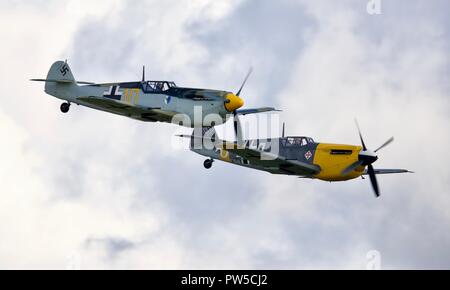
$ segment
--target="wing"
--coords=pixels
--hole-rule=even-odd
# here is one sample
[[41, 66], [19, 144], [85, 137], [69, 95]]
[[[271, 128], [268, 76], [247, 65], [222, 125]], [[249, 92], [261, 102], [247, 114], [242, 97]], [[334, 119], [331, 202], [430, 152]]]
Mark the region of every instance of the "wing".
[[[375, 169], [375, 174], [390, 174], [407, 173], [414, 173], [414, 172], [404, 169]], [[364, 173], [364, 175], [368, 175], [367, 169]]]
[[281, 111], [271, 107], [263, 107], [263, 108], [245, 109], [241, 110], [237, 110], [237, 115], [244, 115], [260, 113], [275, 111]]
[[[275, 174], [287, 174], [303, 176], [308, 176], [320, 173], [321, 169], [319, 166], [313, 164], [309, 164], [295, 160], [288, 160], [281, 156], [276, 155], [272, 153], [246, 147], [246, 148], [241, 147], [236, 143], [227, 142], [222, 140], [217, 140], [216, 147], [220, 148], [244, 158], [249, 161], [251, 165], [255, 165], [268, 172]], [[203, 139], [203, 137], [190, 135], [177, 135], [178, 137], [187, 138]]]
[[81, 97], [76, 99], [83, 103], [83, 105], [87, 105], [91, 107], [113, 113], [130, 117], [140, 120], [145, 121], [157, 122], [156, 121], [170, 122], [173, 116], [176, 112], [165, 111], [160, 108], [153, 108], [134, 105], [132, 106], [125, 103], [114, 100], [96, 97]]
[[141, 114], [158, 108], [147, 108], [139, 106], [132, 106], [119, 101], [96, 97], [80, 97], [76, 99], [78, 100], [88, 104], [106, 109], [115, 110], [128, 114]]
[[288, 160], [281, 156], [272, 153], [246, 147], [247, 148], [238, 148], [235, 143], [232, 149], [228, 149], [232, 147], [227, 142], [223, 148], [224, 149], [250, 161], [250, 164], [263, 167], [266, 170], [272, 173], [277, 174], [287, 174], [285, 173], [296, 175], [306, 176], [318, 174], [321, 170], [319, 166], [312, 164], [305, 163], [297, 160]]

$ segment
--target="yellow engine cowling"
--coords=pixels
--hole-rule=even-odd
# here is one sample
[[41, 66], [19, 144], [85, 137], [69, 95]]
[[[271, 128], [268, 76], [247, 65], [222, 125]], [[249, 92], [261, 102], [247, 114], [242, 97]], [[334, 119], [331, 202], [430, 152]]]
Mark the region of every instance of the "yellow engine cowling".
[[244, 105], [244, 101], [238, 96], [234, 94], [230, 93], [226, 95], [226, 101], [224, 105], [226, 110], [229, 112], [233, 112], [236, 110], [240, 108]]
[[364, 166], [360, 166], [355, 170], [346, 175], [341, 175], [342, 171], [352, 164], [358, 161], [358, 156], [362, 148], [361, 146], [345, 145], [332, 144], [320, 143], [317, 148], [314, 155], [314, 164], [321, 166], [321, 172], [315, 176], [318, 179], [326, 181], [343, 181], [356, 178], [362, 175], [364, 171]]

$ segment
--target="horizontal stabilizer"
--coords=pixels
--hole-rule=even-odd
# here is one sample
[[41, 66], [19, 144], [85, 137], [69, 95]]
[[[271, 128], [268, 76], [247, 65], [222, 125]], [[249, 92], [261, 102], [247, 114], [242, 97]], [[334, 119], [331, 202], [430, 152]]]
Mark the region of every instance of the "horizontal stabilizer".
[[60, 80], [54, 79], [31, 79], [30, 81], [40, 82], [57, 83], [73, 83], [82, 84], [93, 85], [96, 84], [91, 82], [77, 81], [68, 80], [58, 79]]
[[[185, 138], [191, 138], [192, 137], [197, 138], [197, 137], [190, 135], [186, 135], [185, 134], [181, 135], [176, 135], [176, 137]], [[203, 137], [198, 137], [199, 138], [197, 139], [202, 139], [203, 141]]]

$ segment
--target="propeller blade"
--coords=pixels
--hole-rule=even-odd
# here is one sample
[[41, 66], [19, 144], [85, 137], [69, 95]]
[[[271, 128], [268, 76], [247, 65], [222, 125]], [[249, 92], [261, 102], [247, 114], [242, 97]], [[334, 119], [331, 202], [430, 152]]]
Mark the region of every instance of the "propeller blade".
[[363, 164], [363, 161], [361, 160], [360, 160], [356, 161], [356, 162], [352, 164], [341, 172], [341, 175], [346, 175], [353, 171], [357, 168]]
[[242, 85], [236, 95], [236, 96], [240, 96], [241, 93], [248, 79], [252, 73], [253, 69], [254, 68], [250, 67], [249, 71], [246, 76], [242, 84]]
[[282, 138], [285, 138], [285, 124], [283, 121], [282, 134]]
[[394, 137], [392, 137], [377, 149], [374, 151], [375, 153], [382, 149], [390, 144], [394, 141]]
[[234, 117], [233, 122], [234, 128], [235, 138], [238, 144], [242, 144], [242, 129], [240, 121], [239, 116], [238, 116], [236, 111], [233, 112]]
[[357, 120], [355, 118], [355, 122], [358, 129], [359, 134], [361, 141], [362, 147], [363, 145], [363, 150], [366, 151], [367, 151], [367, 148], [363, 139], [363, 138], [359, 125]]
[[368, 173], [370, 177], [371, 182], [375, 195], [377, 198], [381, 196], [380, 195], [378, 183], [376, 177], [375, 171], [372, 165], [369, 165], [368, 168]]

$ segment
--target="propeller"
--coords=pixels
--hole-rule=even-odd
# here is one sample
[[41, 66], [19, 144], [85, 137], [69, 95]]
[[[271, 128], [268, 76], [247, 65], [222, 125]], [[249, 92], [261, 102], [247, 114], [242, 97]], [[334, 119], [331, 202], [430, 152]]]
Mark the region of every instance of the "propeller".
[[251, 66], [240, 88], [236, 95], [237, 96], [239, 97], [245, 85], [253, 71], [253, 69]]
[[363, 164], [363, 161], [361, 160], [360, 160], [356, 161], [356, 162], [352, 164], [341, 172], [341, 175], [346, 175], [353, 171]]
[[236, 94], [231, 93], [226, 96], [225, 107], [228, 111], [232, 112], [233, 116], [234, 133], [235, 133], [236, 140], [238, 143], [242, 141], [242, 127], [240, 123], [239, 117], [237, 113], [237, 109], [238, 109], [244, 105], [244, 101], [240, 98], [240, 96], [247, 82], [253, 71], [252, 67], [251, 66], [240, 88]]
[[235, 110], [233, 113], [233, 115], [234, 131], [236, 139], [239, 145], [240, 144], [243, 138], [242, 137], [242, 127], [240, 122], [239, 117], [236, 112]]
[[394, 136], [389, 139], [382, 145], [374, 151], [367, 149], [366, 145], [357, 120], [355, 120], [361, 142], [363, 149], [358, 156], [358, 160], [345, 169], [341, 173], [342, 175], [346, 175], [350, 173], [360, 166], [367, 166], [367, 174], [369, 175], [372, 187], [377, 198], [380, 196], [380, 192], [375, 170], [372, 164], [378, 160], [378, 157], [376, 153], [390, 144], [394, 141]]
[[377, 149], [373, 152], [377, 152], [379, 151], [390, 144], [394, 141], [394, 137], [392, 137]]
[[370, 179], [375, 195], [377, 198], [380, 197], [379, 187], [378, 184], [376, 176], [375, 171], [372, 165], [368, 165], [368, 172]]
[[357, 120], [355, 120], [356, 125], [358, 130], [359, 135], [364, 152], [365, 150], [366, 152], [367, 148], [364, 141], [359, 125], [359, 124]]

